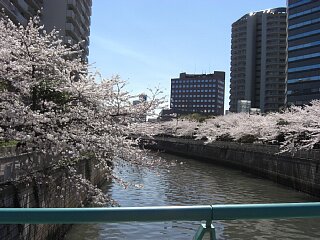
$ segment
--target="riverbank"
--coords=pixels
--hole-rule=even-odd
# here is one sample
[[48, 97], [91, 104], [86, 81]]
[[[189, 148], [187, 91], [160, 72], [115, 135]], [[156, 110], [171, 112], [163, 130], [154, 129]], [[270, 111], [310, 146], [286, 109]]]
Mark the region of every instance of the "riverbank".
[[293, 155], [289, 153], [279, 153], [279, 147], [274, 145], [252, 144], [247, 144], [232, 142], [217, 142], [206, 144], [204, 142], [191, 139], [185, 139], [162, 137], [157, 137], [153, 140], [144, 140], [143, 143], [146, 148], [164, 151], [168, 153], [174, 154], [212, 163], [230, 167], [244, 171], [271, 180], [275, 182], [309, 194], [316, 197], [320, 197], [320, 150], [306, 151], [299, 151]]
[[[3, 169], [3, 175], [0, 174], [0, 207], [5, 208], [67, 208], [85, 206], [90, 199], [88, 199], [88, 190], [76, 185], [73, 178], [65, 168], [44, 168], [41, 170], [30, 173], [19, 177], [19, 172], [21, 172], [26, 164], [35, 164], [41, 166], [47, 161], [46, 156], [39, 154], [23, 154], [17, 155], [13, 153], [1, 156], [0, 161], [0, 169]], [[71, 225], [36, 224], [9, 224], [7, 225], [0, 225], [0, 239], [13, 240], [19, 239], [30, 240], [37, 239], [41, 240], [44, 239], [51, 240], [63, 239], [66, 232], [70, 229]], [[94, 185], [100, 186], [106, 179], [106, 170], [96, 168], [97, 161], [88, 158], [78, 162], [75, 166], [82, 177]]]

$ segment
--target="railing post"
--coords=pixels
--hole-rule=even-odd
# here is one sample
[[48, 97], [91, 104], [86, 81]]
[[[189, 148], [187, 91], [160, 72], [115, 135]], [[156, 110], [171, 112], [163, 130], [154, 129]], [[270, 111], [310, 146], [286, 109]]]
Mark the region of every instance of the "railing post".
[[211, 221], [207, 221], [206, 224], [207, 231], [209, 231], [210, 236], [210, 240], [216, 240], [216, 236], [215, 227], [213, 226]]
[[193, 239], [194, 240], [202, 240], [206, 232], [209, 233], [210, 238], [208, 239], [212, 240], [216, 240], [216, 235], [214, 226], [211, 223], [211, 221], [207, 221], [205, 224], [201, 224], [198, 229]]

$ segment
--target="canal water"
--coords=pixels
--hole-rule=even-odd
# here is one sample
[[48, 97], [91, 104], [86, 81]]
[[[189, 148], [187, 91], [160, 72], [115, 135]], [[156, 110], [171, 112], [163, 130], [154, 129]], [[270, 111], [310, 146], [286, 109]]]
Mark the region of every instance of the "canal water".
[[[243, 172], [207, 163], [170, 155], [160, 155], [165, 163], [155, 168], [128, 165], [123, 162], [117, 162], [115, 170], [118, 176], [131, 184], [125, 189], [117, 183], [112, 182], [105, 187], [105, 191], [111, 195], [122, 206], [168, 206], [177, 205], [182, 206], [197, 205], [220, 204], [255, 203], [309, 202], [318, 200], [307, 195]], [[115, 240], [132, 239], [136, 240], [151, 239], [192, 239], [199, 226], [199, 222], [188, 222], [180, 221], [178, 222], [146, 223], [121, 223], [86, 225], [76, 225], [65, 238], [69, 240], [81, 240], [106, 239]], [[218, 239], [295, 239], [299, 240], [306, 239], [320, 239], [320, 219], [292, 219], [290, 220], [248, 220], [218, 221], [212, 222], [216, 229]]]

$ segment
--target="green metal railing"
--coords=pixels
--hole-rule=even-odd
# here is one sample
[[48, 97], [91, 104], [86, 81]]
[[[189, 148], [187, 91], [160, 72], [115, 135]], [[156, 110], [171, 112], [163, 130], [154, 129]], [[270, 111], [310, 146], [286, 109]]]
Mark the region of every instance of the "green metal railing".
[[0, 224], [71, 224], [94, 223], [119, 222], [129, 222], [133, 221], [144, 222], [179, 221], [206, 221], [206, 224], [201, 224], [194, 238], [195, 240], [202, 239], [206, 231], [210, 233], [210, 239], [215, 239], [215, 230], [211, 222], [215, 220], [229, 220], [252, 219], [277, 219], [300, 218], [320, 218], [320, 203], [316, 202], [314, 203], [291, 203], [269, 204], [245, 204], [223, 205], [180, 206], [154, 207], [131, 207], [109, 208], [0, 208]]

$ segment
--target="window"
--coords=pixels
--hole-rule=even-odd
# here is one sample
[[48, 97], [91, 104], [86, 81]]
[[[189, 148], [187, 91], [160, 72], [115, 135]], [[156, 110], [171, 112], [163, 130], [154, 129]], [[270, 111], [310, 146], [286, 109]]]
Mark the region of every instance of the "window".
[[293, 83], [307, 81], [316, 81], [320, 80], [320, 76], [312, 76], [308, 77], [295, 79], [288, 79], [288, 83]]
[[307, 3], [309, 3], [313, 0], [301, 0], [295, 3], [289, 4], [288, 6], [289, 8], [293, 8], [304, 4]]
[[292, 57], [288, 58], [288, 62], [292, 62], [300, 60], [307, 59], [311, 58], [320, 57], [320, 53], [311, 53], [313, 54], [308, 54], [300, 56], [294, 57]]
[[298, 17], [309, 14], [320, 11], [320, 7], [315, 7], [304, 11], [289, 15], [288, 19], [292, 19]]
[[[320, 69], [320, 64], [314, 64], [316, 65], [302, 66], [303, 67], [289, 68], [288, 70], [289, 74], [291, 72], [296, 72], [309, 70], [316, 69]], [[320, 33], [320, 30], [319, 31]]]
[[316, 29], [318, 30], [315, 30], [299, 34], [293, 35], [288, 37], [288, 40], [292, 40], [302, 38], [308, 36], [314, 35], [320, 33], [320, 29]]
[[304, 44], [288, 47], [289, 52], [290, 51], [300, 49], [311, 47], [315, 46], [320, 45], [320, 41], [315, 41], [313, 42]]
[[309, 25], [320, 22], [320, 18], [315, 18], [317, 19], [314, 19], [302, 22], [297, 24], [291, 25], [287, 28], [289, 29], [293, 29], [301, 27], [308, 25]]

